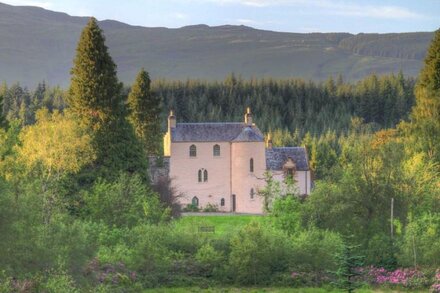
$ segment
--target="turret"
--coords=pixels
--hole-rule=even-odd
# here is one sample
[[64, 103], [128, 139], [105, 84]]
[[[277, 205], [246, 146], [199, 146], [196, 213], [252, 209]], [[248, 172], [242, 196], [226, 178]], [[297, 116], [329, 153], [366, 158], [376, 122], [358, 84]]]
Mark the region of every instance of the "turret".
[[252, 126], [253, 122], [252, 120], [252, 116], [251, 112], [250, 107], [247, 107], [247, 110], [244, 116], [244, 121], [247, 126]]

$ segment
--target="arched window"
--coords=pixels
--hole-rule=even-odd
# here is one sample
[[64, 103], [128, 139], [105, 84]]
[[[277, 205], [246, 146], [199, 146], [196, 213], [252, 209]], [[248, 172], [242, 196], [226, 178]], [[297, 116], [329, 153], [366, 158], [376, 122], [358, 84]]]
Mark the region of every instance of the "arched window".
[[198, 207], [199, 203], [199, 200], [195, 195], [192, 199], [192, 205]]
[[254, 172], [254, 161], [252, 157], [250, 160], [250, 172]]
[[220, 146], [217, 144], [213, 146], [213, 156], [220, 156]]
[[198, 172], [198, 182], [202, 182], [203, 181], [202, 178], [202, 170], [201, 168]]
[[255, 189], [251, 188], [250, 193], [250, 198], [253, 199], [255, 194], [254, 190]]
[[204, 176], [203, 180], [204, 182], [208, 181], [208, 171], [206, 170], [204, 170]]
[[225, 206], [225, 200], [226, 199], [222, 198], [221, 197], [220, 206]]
[[189, 153], [190, 157], [196, 157], [197, 155], [197, 150], [195, 145], [191, 145], [189, 149]]

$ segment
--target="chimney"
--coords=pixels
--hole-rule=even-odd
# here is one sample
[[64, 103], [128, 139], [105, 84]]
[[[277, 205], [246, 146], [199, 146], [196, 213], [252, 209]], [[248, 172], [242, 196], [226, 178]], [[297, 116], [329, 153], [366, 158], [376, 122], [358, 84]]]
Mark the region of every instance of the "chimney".
[[244, 117], [244, 121], [247, 126], [252, 126], [253, 122], [252, 120], [252, 116], [251, 112], [250, 107], [247, 107], [247, 109], [246, 113]]
[[168, 129], [175, 128], [176, 126], [176, 116], [175, 118], [173, 110], [171, 110], [169, 115], [168, 118]]
[[267, 139], [267, 149], [271, 150], [273, 146], [272, 142], [271, 133], [269, 133]]

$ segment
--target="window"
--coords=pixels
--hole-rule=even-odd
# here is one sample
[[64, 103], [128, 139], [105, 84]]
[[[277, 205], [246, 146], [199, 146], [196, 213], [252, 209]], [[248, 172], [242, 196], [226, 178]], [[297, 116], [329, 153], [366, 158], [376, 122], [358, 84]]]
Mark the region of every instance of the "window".
[[199, 205], [199, 200], [195, 195], [192, 199], [192, 205], [198, 207]]
[[190, 157], [196, 157], [197, 155], [197, 150], [195, 145], [191, 145], [189, 149], [189, 153]]
[[294, 173], [294, 169], [292, 168], [287, 168], [285, 173], [286, 177], [293, 178]]
[[217, 144], [213, 146], [213, 156], [220, 156], [220, 146]]
[[204, 176], [203, 180], [204, 182], [208, 181], [208, 171], [206, 170], [204, 170]]
[[254, 172], [254, 161], [252, 157], [250, 160], [250, 172]]
[[250, 198], [253, 199], [255, 194], [254, 190], [255, 189], [251, 188], [250, 193]]
[[208, 172], [207, 170], [202, 168], [198, 170], [198, 182], [207, 182], [208, 180]]
[[225, 206], [225, 200], [226, 199], [222, 198], [221, 197], [220, 206]]

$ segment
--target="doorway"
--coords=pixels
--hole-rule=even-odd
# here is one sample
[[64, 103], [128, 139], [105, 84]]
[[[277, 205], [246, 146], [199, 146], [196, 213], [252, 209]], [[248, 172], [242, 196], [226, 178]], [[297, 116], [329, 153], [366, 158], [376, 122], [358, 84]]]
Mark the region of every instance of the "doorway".
[[235, 212], [236, 210], [236, 196], [234, 193], [232, 196], [232, 212]]

